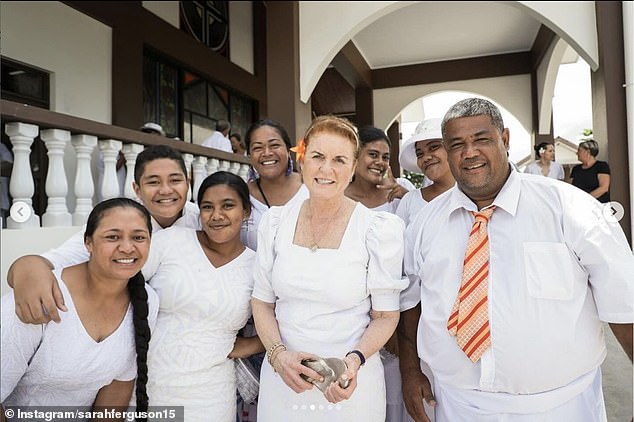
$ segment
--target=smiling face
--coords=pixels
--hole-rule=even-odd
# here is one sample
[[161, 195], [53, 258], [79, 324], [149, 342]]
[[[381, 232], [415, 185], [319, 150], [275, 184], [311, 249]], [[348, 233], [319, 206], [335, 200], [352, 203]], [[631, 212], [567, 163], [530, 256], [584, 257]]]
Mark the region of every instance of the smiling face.
[[174, 160], [167, 158], [161, 158], [146, 163], [140, 179], [140, 185], [135, 182], [133, 186], [136, 194], [143, 203], [150, 213], [162, 227], [169, 227], [181, 216], [187, 197], [189, 186], [187, 178], [179, 164]]
[[346, 137], [323, 131], [312, 135], [306, 149], [306, 153], [302, 163], [303, 180], [312, 197], [326, 200], [344, 196], [344, 192], [349, 183], [351, 178], [355, 171], [355, 147]]
[[251, 158], [252, 165], [261, 178], [275, 178], [286, 174], [290, 154], [280, 134], [275, 128], [268, 126], [263, 126], [253, 131], [249, 145], [249, 154]]
[[417, 164], [423, 174], [431, 180], [436, 182], [450, 171], [447, 153], [442, 144], [442, 140], [438, 139], [431, 140], [419, 141], [415, 143], [415, 149], [417, 160]]
[[220, 184], [209, 187], [203, 194], [202, 199], [199, 205], [201, 224], [204, 232], [208, 240], [213, 244], [224, 244], [234, 242], [240, 242], [240, 231], [243, 220], [249, 216], [249, 212], [244, 208], [242, 200], [237, 192], [231, 187], [225, 184]]
[[90, 254], [89, 265], [91, 269], [109, 278], [127, 280], [140, 271], [146, 261], [150, 245], [150, 234], [146, 220], [139, 210], [131, 207], [116, 207], [105, 211], [92, 235], [86, 239], [85, 245]]
[[367, 181], [372, 184], [380, 184], [382, 179], [385, 175], [389, 165], [390, 155], [390, 148], [387, 142], [380, 140], [375, 140], [377, 141], [368, 142], [361, 147], [359, 154], [355, 176]]
[[444, 145], [447, 151], [449, 166], [454, 177], [462, 191], [481, 208], [491, 204], [507, 179], [510, 171], [508, 163], [507, 151], [509, 143], [509, 136], [508, 129], [504, 129], [502, 133], [493, 125], [491, 119], [485, 115], [457, 118], [448, 121], [445, 126], [444, 137]]

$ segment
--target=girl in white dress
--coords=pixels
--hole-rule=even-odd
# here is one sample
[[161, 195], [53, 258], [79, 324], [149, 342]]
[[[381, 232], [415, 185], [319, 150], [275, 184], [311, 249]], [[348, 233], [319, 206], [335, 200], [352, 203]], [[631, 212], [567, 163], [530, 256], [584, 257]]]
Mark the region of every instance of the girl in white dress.
[[98, 203], [89, 215], [84, 236], [85, 244], [90, 256], [87, 262], [61, 269], [56, 269], [55, 274], [61, 282], [60, 288], [69, 310], [61, 315], [61, 322], [38, 325], [25, 324], [19, 321], [15, 313], [13, 294], [9, 293], [2, 298], [2, 340], [0, 401], [4, 407], [11, 406], [71, 406], [78, 409], [88, 410], [95, 406], [125, 410], [130, 400], [136, 377], [136, 405], [139, 411], [147, 410], [148, 402], [145, 387], [147, 376], [146, 358], [151, 327], [155, 321], [158, 308], [158, 300], [155, 292], [147, 286], [140, 271], [147, 258], [152, 228], [148, 211], [137, 202], [126, 198], [115, 198]]
[[535, 161], [527, 165], [524, 172], [527, 173], [545, 176], [559, 180], [564, 180], [565, 176], [565, 173], [562, 165], [555, 161], [555, 146], [551, 143], [543, 142], [534, 146], [535, 154]]
[[[419, 189], [411, 191], [403, 197], [395, 213], [405, 221], [408, 232], [416, 223], [416, 217], [425, 206], [436, 197], [449, 190], [456, 184], [448, 163], [447, 152], [442, 144], [441, 119], [434, 118], [423, 121], [412, 136], [402, 144], [399, 160], [401, 167], [411, 172], [422, 172], [432, 183]], [[431, 422], [435, 420], [432, 372], [428, 365], [419, 359], [415, 344], [407, 340], [407, 335], [398, 335], [400, 356], [399, 356], [402, 378], [401, 382], [403, 399], [409, 414], [403, 416], [405, 421], [412, 421], [411, 414], [420, 417], [423, 411]], [[420, 315], [420, 298], [417, 294], [410, 298], [405, 292], [401, 297], [401, 310], [416, 315]], [[399, 323], [399, 332], [403, 332], [403, 318]], [[420, 378], [421, 371], [428, 378], [428, 382]], [[424, 385], [424, 397], [421, 397], [421, 385]]]
[[[268, 211], [271, 206], [280, 206], [296, 202], [301, 202], [308, 197], [308, 191], [302, 182], [301, 177], [293, 168], [293, 161], [290, 154], [291, 148], [291, 140], [286, 130], [280, 123], [270, 119], [263, 119], [252, 124], [246, 132], [245, 143], [252, 166], [250, 171], [248, 183], [252, 208], [250, 217], [242, 228], [241, 239], [246, 246], [253, 250], [257, 250], [257, 231], [263, 214]], [[249, 403], [245, 402], [239, 396], [237, 422], [255, 422], [257, 418], [257, 399]], [[249, 361], [259, 375], [264, 352], [252, 356]], [[240, 334], [244, 336], [254, 336], [256, 332], [252, 317]]]
[[149, 380], [147, 386], [151, 406], [184, 406], [186, 422], [198, 421], [231, 422], [236, 419], [236, 381], [233, 358], [249, 356], [251, 350], [263, 350], [258, 337], [235, 339], [251, 314], [250, 299], [253, 286], [253, 265], [255, 253], [240, 242], [240, 227], [249, 216], [250, 205], [246, 183], [239, 177], [229, 172], [219, 171], [207, 177], [201, 184], [198, 191], [198, 200], [202, 230], [174, 227], [161, 231], [155, 235], [149, 258], [142, 271], [160, 298], [160, 310], [150, 347], [148, 359]]
[[[408, 284], [401, 280], [404, 223], [399, 218], [389, 213], [372, 211], [363, 205], [346, 197], [344, 192], [354, 172], [358, 145], [356, 129], [348, 120], [331, 116], [323, 116], [315, 119], [298, 146], [298, 159], [310, 197], [303, 202], [273, 208], [264, 215], [259, 230], [254, 289], [252, 304], [257, 330], [267, 350], [267, 360], [262, 367], [258, 414], [258, 422], [297, 420], [308, 421], [355, 421], [384, 422], [386, 406], [383, 366], [378, 352], [394, 331], [398, 320], [398, 293]], [[343, 358], [348, 368], [340, 379], [350, 382], [345, 389], [334, 381], [322, 392], [300, 375], [321, 379], [318, 373], [301, 364], [301, 360], [316, 356]]]

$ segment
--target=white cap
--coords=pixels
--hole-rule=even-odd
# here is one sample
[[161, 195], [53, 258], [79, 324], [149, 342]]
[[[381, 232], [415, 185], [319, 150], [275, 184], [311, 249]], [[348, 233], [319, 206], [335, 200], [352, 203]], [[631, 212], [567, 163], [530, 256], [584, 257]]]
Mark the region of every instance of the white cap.
[[152, 122], [148, 122], [143, 125], [140, 129], [142, 132], [149, 133], [157, 133], [161, 135], [161, 136], [165, 136], [165, 133], [162, 127], [158, 124]]
[[429, 140], [442, 140], [441, 125], [442, 119], [438, 118], [434, 118], [430, 119], [426, 119], [417, 126], [414, 134], [401, 145], [399, 156], [399, 163], [402, 168], [414, 173], [420, 173], [421, 171], [417, 164], [417, 159], [415, 149], [415, 142]]

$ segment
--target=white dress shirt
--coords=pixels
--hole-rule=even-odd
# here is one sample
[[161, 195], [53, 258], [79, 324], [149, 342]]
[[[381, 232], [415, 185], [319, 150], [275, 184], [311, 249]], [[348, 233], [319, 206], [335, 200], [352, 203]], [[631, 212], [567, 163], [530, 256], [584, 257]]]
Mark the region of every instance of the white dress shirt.
[[211, 135], [202, 142], [202, 146], [213, 148], [228, 152], [233, 154], [233, 149], [232, 149], [230, 140], [224, 136], [221, 132], [215, 131]]
[[517, 412], [552, 408], [577, 395], [593, 381], [591, 374], [599, 367], [606, 355], [602, 322], [631, 323], [634, 319], [634, 257], [619, 223], [606, 218], [603, 205], [586, 193], [570, 185], [544, 177], [536, 177], [513, 171], [492, 204], [497, 206], [488, 225], [490, 252], [488, 291], [492, 346], [476, 364], [470, 361], [447, 330], [447, 321], [459, 289], [467, 240], [474, 218], [469, 211], [477, 211], [475, 204], [456, 186], [428, 204], [406, 231], [405, 271], [410, 279], [410, 289], [420, 289], [422, 311], [417, 340], [418, 354], [432, 369], [435, 380], [455, 390], [505, 394], [509, 397], [539, 397], [525, 409], [517, 408], [519, 401], [510, 400]]

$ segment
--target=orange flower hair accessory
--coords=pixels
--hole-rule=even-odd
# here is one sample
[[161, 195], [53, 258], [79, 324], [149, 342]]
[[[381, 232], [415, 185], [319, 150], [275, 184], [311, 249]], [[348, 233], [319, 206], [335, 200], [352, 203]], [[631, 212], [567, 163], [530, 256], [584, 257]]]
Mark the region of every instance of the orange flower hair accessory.
[[303, 161], [304, 155], [305, 155], [306, 147], [305, 143], [304, 138], [300, 138], [298, 141], [296, 146], [289, 149], [294, 152], [295, 152], [297, 161]]

